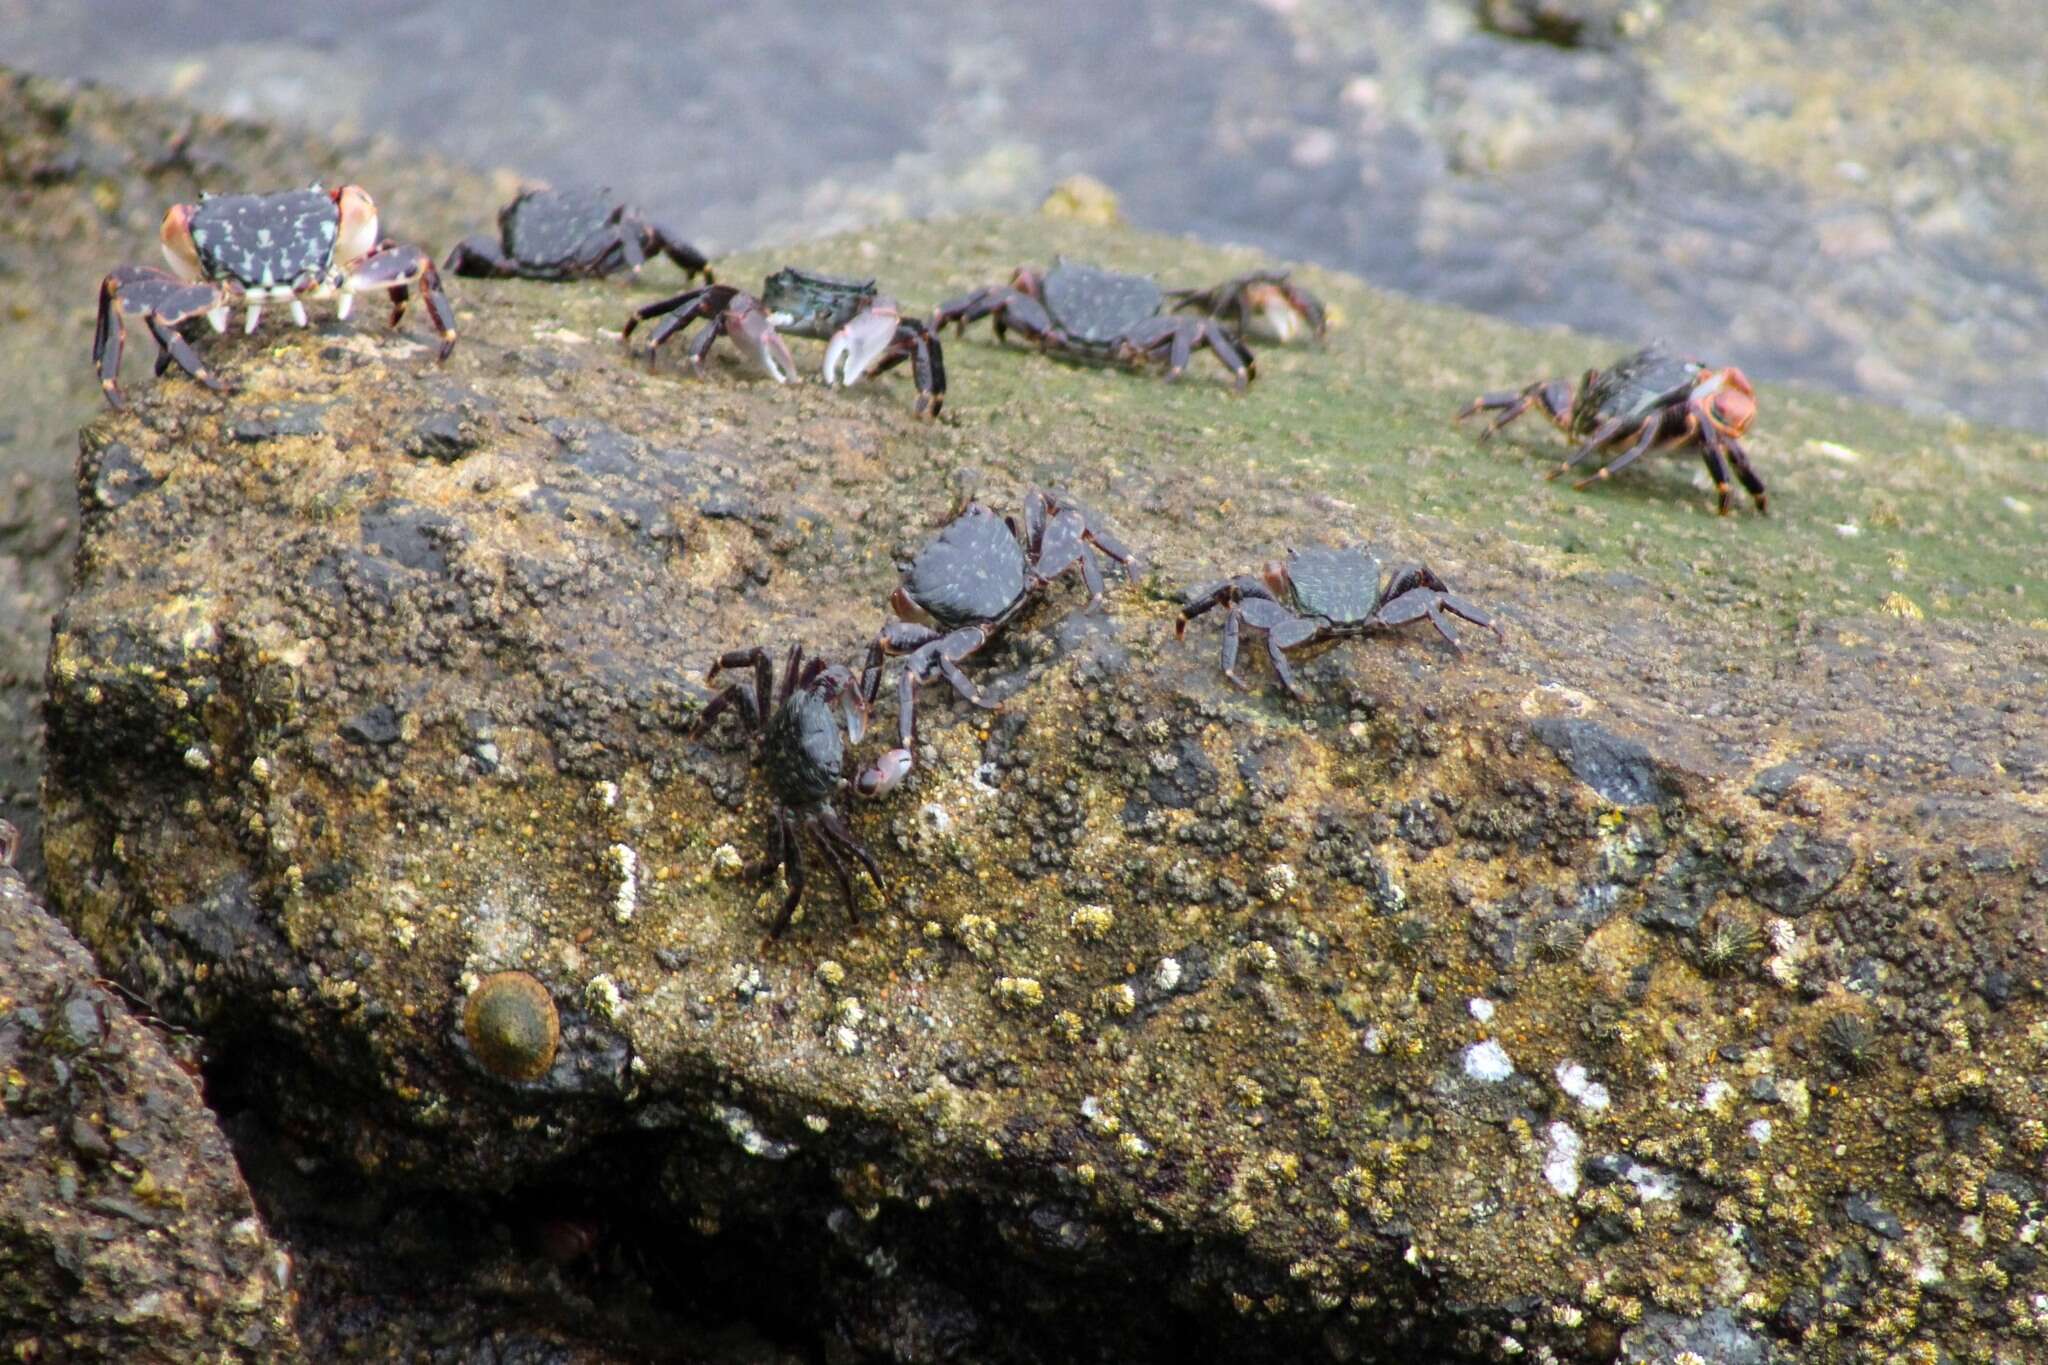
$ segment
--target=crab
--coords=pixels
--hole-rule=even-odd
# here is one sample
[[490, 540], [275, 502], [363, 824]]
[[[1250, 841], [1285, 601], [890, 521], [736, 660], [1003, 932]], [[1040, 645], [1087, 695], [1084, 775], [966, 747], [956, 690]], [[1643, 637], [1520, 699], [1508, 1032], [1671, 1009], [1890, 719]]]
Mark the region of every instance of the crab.
[[648, 219], [604, 188], [559, 191], [545, 187], [526, 188], [498, 211], [498, 241], [483, 235], [468, 237], [450, 252], [442, 269], [473, 277], [514, 277], [551, 281], [607, 276], [623, 269], [636, 273], [649, 255], [664, 254], [690, 278], [701, 274], [707, 283], [715, 283], [706, 257], [676, 233]]
[[1248, 273], [1204, 290], [1186, 289], [1166, 291], [1173, 311], [1192, 309], [1216, 319], [1230, 321], [1239, 336], [1254, 332], [1285, 345], [1306, 332], [1320, 345], [1327, 336], [1327, 314], [1319, 298], [1291, 282], [1289, 272], [1259, 271]]
[[1265, 634], [1268, 655], [1279, 680], [1297, 700], [1309, 699], [1290, 668], [1289, 655], [1324, 642], [1367, 634], [1427, 619], [1455, 649], [1459, 640], [1446, 617], [1451, 614], [1501, 635], [1498, 627], [1477, 606], [1452, 594], [1447, 584], [1425, 565], [1407, 565], [1396, 569], [1382, 586], [1380, 560], [1369, 551], [1312, 547], [1288, 552], [1285, 559], [1268, 561], [1259, 577], [1240, 576], [1218, 582], [1193, 593], [1175, 621], [1176, 638], [1184, 639], [1188, 622], [1219, 606], [1227, 608], [1222, 635], [1222, 672], [1239, 689], [1248, 686], [1236, 670], [1241, 631], [1248, 629]]
[[668, 315], [652, 334], [648, 349], [650, 360], [667, 340], [702, 317], [712, 320], [692, 344], [689, 359], [694, 371], [701, 374], [705, 358], [719, 335], [728, 336], [778, 383], [788, 383], [795, 373], [795, 363], [760, 299], [733, 286], [715, 284], [696, 287], [637, 309], [623, 324], [621, 339], [628, 339], [641, 321], [651, 317]]
[[805, 892], [802, 838], [807, 834], [839, 881], [850, 918], [860, 922], [847, 856], [859, 862], [880, 893], [886, 886], [876, 859], [849, 829], [833, 801], [849, 788], [845, 773], [846, 741], [833, 705], [843, 708], [847, 735], [858, 743], [865, 726], [866, 702], [850, 669], [815, 658], [805, 659], [801, 643], [789, 648], [778, 691], [770, 656], [761, 646], [726, 652], [709, 669], [706, 682], [715, 683], [722, 670], [752, 668], [754, 683], [731, 683], [719, 691], [698, 717], [692, 736], [704, 734], [728, 708], [743, 716], [752, 732], [775, 806], [767, 857], [750, 871], [763, 879], [782, 867], [789, 887], [769, 937], [779, 937], [788, 927]]
[[1533, 405], [1542, 409], [1564, 433], [1582, 444], [1546, 477], [1555, 478], [1599, 451], [1627, 445], [1622, 454], [1574, 486], [1580, 489], [1607, 478], [1655, 447], [1697, 442], [1718, 493], [1718, 514], [1730, 513], [1729, 465], [1762, 514], [1767, 512], [1766, 486], [1753, 469], [1740, 439], [1756, 415], [1755, 390], [1739, 368], [1712, 368], [1699, 361], [1674, 357], [1657, 342], [1602, 369], [1588, 369], [1576, 389], [1561, 377], [1538, 381], [1518, 391], [1489, 392], [1476, 397], [1457, 414], [1458, 422], [1485, 410], [1498, 413], [1478, 438], [1485, 441]]
[[866, 704], [873, 705], [888, 658], [904, 659], [898, 686], [898, 747], [887, 751], [855, 780], [856, 791], [877, 797], [900, 783], [911, 772], [916, 689], [942, 677], [968, 703], [993, 711], [1000, 704], [986, 700], [960, 666], [1022, 612], [1040, 591], [1060, 576], [1078, 568], [1090, 595], [1084, 611], [1099, 608], [1106, 590], [1096, 551], [1112, 559], [1133, 579], [1136, 561], [1129, 550], [1097, 526], [1088, 512], [1062, 494], [1031, 491], [1024, 500], [1024, 527], [977, 502], [970, 502], [912, 560], [889, 603], [897, 618], [882, 627], [865, 660], [860, 688]]
[[1020, 266], [1007, 285], [988, 286], [939, 305], [930, 327], [937, 334], [950, 322], [962, 332], [967, 324], [989, 316], [999, 341], [1013, 328], [1051, 354], [1083, 361], [1137, 366], [1164, 358], [1167, 380], [1178, 379], [1198, 348], [1208, 347], [1242, 391], [1255, 376], [1255, 358], [1243, 341], [1214, 319], [1180, 316], [1164, 311], [1168, 296], [1147, 277], [1113, 272], [1059, 258], [1048, 272]]
[[946, 388], [942, 349], [936, 334], [920, 319], [904, 317], [894, 298], [876, 294], [876, 281], [835, 278], [786, 266], [766, 279], [761, 300], [774, 326], [782, 333], [828, 341], [824, 370], [825, 383], [850, 386], [863, 377], [882, 374], [907, 359], [912, 361], [918, 393], [913, 412], [920, 417], [936, 417], [943, 405]]
[[266, 302], [286, 302], [300, 327], [309, 323], [304, 301], [338, 297], [336, 317], [347, 318], [358, 291], [387, 290], [392, 303], [391, 325], [398, 323], [415, 286], [441, 339], [438, 358], [445, 361], [455, 343], [454, 317], [431, 257], [418, 247], [379, 239], [376, 204], [362, 187], [348, 184], [330, 191], [317, 186], [275, 193], [202, 196], [197, 204], [177, 204], [166, 213], [160, 232], [162, 250], [172, 272], [134, 265], [118, 267], [101, 281], [93, 356], [104, 393], [116, 409], [125, 404], [117, 381], [128, 317], [139, 317], [159, 344], [158, 375], [174, 361], [194, 379], [219, 393], [229, 389], [178, 330], [188, 321], [204, 315], [216, 331], [225, 331], [231, 306], [247, 304], [245, 331], [254, 332]]

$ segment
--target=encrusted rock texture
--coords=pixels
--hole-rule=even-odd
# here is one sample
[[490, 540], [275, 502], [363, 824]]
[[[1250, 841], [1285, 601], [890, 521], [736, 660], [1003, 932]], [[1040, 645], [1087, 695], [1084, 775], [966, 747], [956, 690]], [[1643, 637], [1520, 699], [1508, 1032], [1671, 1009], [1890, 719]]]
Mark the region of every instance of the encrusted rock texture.
[[291, 1260], [267, 1232], [222, 1133], [181, 1057], [102, 980], [85, 948], [35, 901], [14, 869], [0, 864], [0, 1287], [0, 1350], [19, 1360], [272, 1361], [297, 1355]]
[[[2039, 1234], [2048, 1139], [2043, 995], [2048, 822], [2031, 732], [2048, 708], [2048, 640], [1961, 569], [1942, 584], [1953, 618], [1887, 608], [1812, 508], [1842, 493], [1799, 443], [1854, 438], [1912, 526], [1916, 495], [1947, 518], [1945, 461], [2024, 481], [2040, 453], [2007, 437], [1873, 418], [1827, 400], [1768, 392], [1757, 448], [1778, 515], [1723, 518], [1665, 462], [1591, 495], [1536, 481], [1538, 433], [1477, 452], [1443, 420], [1462, 398], [1536, 362], [1536, 342], [1307, 273], [1341, 316], [1329, 348], [1263, 348], [1252, 392], [1237, 399], [1203, 356], [1178, 386], [950, 337], [948, 419], [916, 423], [901, 374], [851, 391], [780, 385], [718, 357], [702, 377], [622, 351], [615, 329], [652, 283], [462, 288], [463, 337], [449, 365], [380, 316], [204, 342], [240, 390], [225, 400], [133, 367], [133, 406], [83, 434], [79, 576], [51, 651], [45, 845], [53, 896], [111, 974], [242, 1061], [246, 1100], [289, 1138], [392, 1192], [573, 1191], [595, 1225], [781, 1298], [782, 1325], [882, 1359], [1135, 1360], [1228, 1349], [1236, 1359], [1711, 1360], [2028, 1359], [2048, 1338]], [[1012, 511], [1031, 486], [1063, 486], [1144, 560], [1095, 613], [1067, 580], [966, 665], [1000, 712], [922, 692], [918, 769], [899, 791], [849, 810], [889, 882], [850, 919], [824, 869], [790, 932], [767, 938], [783, 888], [741, 875], [766, 844], [767, 791], [736, 724], [691, 737], [716, 654], [755, 643], [858, 663], [905, 561], [967, 494]], [[1433, 566], [1504, 625], [1454, 651], [1424, 627], [1336, 645], [1300, 666], [1314, 701], [1288, 700], [1249, 640], [1246, 693], [1220, 677], [1216, 618], [1173, 632], [1182, 592], [1304, 542], [1357, 540]], [[803, 263], [883, 276], [917, 306], [1060, 251], [1208, 281], [1250, 258], [1074, 224], [951, 224], [815, 245]], [[470, 991], [505, 971], [536, 979], [554, 1004], [558, 1046], [533, 1080], [485, 1069], [463, 1029]], [[894, 734], [887, 700], [861, 760]], [[743, 282], [781, 261], [720, 262]]]

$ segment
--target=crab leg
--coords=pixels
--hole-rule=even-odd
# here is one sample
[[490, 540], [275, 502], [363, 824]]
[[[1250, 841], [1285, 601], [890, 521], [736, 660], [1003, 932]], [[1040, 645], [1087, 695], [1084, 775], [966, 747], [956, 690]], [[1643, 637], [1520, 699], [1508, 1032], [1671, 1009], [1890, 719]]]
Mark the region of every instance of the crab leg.
[[217, 306], [221, 294], [214, 285], [186, 283], [163, 271], [125, 265], [103, 278], [95, 324], [94, 361], [104, 394], [114, 408], [125, 406], [118, 384], [118, 372], [126, 337], [125, 315], [139, 315], [159, 345], [159, 367], [168, 356], [196, 380], [219, 393], [228, 389], [175, 329], [180, 324]]
[[1768, 514], [1766, 487], [1749, 462], [1746, 450], [1738, 438], [1723, 436], [1716, 430], [1714, 438], [1722, 444], [1738, 479], [1750, 494], [1760, 514]]
[[918, 391], [914, 416], [936, 418], [944, 402], [946, 386], [941, 346], [937, 335], [915, 320], [906, 320], [899, 324], [893, 346], [872, 367], [869, 374], [879, 376], [908, 358], [913, 360], [913, 373]]
[[815, 845], [824, 856], [840, 886], [850, 919], [858, 925], [860, 919], [856, 905], [850, 872], [819, 817], [813, 815], [805, 819], [804, 824]]
[[686, 279], [701, 274], [707, 285], [716, 283], [707, 258], [678, 234], [658, 223], [647, 223], [640, 229], [645, 239], [642, 245], [644, 251], [659, 250], [684, 272]]
[[878, 863], [870, 853], [860, 844], [835, 810], [828, 806], [817, 816], [821, 824], [843, 847], [857, 858], [869, 874], [878, 891], [886, 892], [886, 885]]
[[784, 870], [789, 889], [770, 934], [771, 938], [779, 938], [792, 921], [796, 907], [803, 897], [804, 877], [800, 839], [797, 832], [788, 828], [790, 817], [779, 810], [776, 817], [782, 850], [781, 864]]
[[1309, 694], [1301, 687], [1290, 666], [1286, 651], [1308, 643], [1314, 639], [1319, 629], [1316, 622], [1289, 614], [1288, 619], [1280, 621], [1267, 628], [1266, 637], [1268, 655], [1276, 675], [1292, 696], [1301, 701], [1309, 701]]
[[484, 236], [472, 236], [461, 241], [450, 251], [442, 264], [442, 269], [464, 277], [502, 278], [519, 275], [521, 271], [514, 261], [502, 254], [499, 244]]
[[1484, 393], [1476, 397], [1456, 414], [1454, 421], [1460, 422], [1482, 411], [1499, 411], [1497, 415], [1476, 438], [1482, 442], [1489, 440], [1505, 426], [1520, 416], [1533, 404], [1540, 405], [1552, 422], [1562, 428], [1568, 424], [1573, 398], [1571, 386], [1561, 379], [1546, 379], [1532, 384], [1519, 391], [1500, 391]]
[[440, 340], [438, 359], [446, 361], [457, 340], [453, 310], [442, 290], [439, 273], [432, 259], [417, 247], [385, 241], [347, 268], [344, 303], [352, 292], [385, 288], [393, 301], [391, 324], [397, 326], [412, 289], [416, 286]]

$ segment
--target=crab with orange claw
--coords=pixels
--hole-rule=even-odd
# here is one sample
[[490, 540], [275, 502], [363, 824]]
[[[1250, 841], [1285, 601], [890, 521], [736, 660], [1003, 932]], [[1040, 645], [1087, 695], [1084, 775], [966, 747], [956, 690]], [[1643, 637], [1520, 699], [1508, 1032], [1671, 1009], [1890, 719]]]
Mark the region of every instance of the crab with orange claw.
[[1256, 334], [1284, 345], [1305, 334], [1321, 344], [1327, 336], [1327, 313], [1319, 298], [1292, 282], [1289, 272], [1261, 271], [1248, 273], [1207, 289], [1167, 290], [1166, 297], [1173, 311], [1193, 310], [1230, 324], [1238, 335]]
[[894, 298], [876, 293], [876, 281], [835, 278], [786, 266], [766, 279], [761, 300], [778, 332], [828, 341], [824, 366], [824, 382], [849, 387], [864, 377], [877, 376], [909, 360], [918, 393], [913, 407], [916, 417], [937, 417], [947, 392], [942, 348], [936, 334], [920, 319], [904, 317]]
[[962, 332], [968, 323], [989, 317], [999, 341], [1014, 329], [1049, 354], [1079, 361], [1135, 367], [1164, 360], [1166, 380], [1178, 379], [1198, 349], [1208, 348], [1242, 391], [1256, 375], [1255, 358], [1242, 339], [1213, 318], [1182, 316], [1165, 311], [1167, 296], [1151, 279], [1069, 262], [1061, 257], [1048, 272], [1020, 266], [1007, 285], [988, 286], [941, 304], [934, 314], [930, 330], [939, 334], [949, 322]]
[[1740, 439], [1756, 415], [1755, 390], [1739, 368], [1711, 368], [1699, 361], [1674, 357], [1657, 343], [1601, 369], [1588, 369], [1576, 390], [1562, 378], [1541, 380], [1518, 391], [1490, 392], [1475, 398], [1456, 415], [1459, 421], [1484, 411], [1498, 413], [1479, 436], [1483, 442], [1534, 405], [1541, 408], [1564, 433], [1582, 444], [1546, 477], [1555, 478], [1600, 451], [1623, 448], [1623, 453], [1574, 487], [1582, 488], [1611, 476], [1652, 449], [1697, 443], [1717, 489], [1719, 515], [1730, 513], [1730, 466], [1761, 514], [1767, 512], [1767, 491]]
[[982, 709], [999, 709], [999, 703], [987, 701], [959, 666], [1015, 619], [1053, 580], [1078, 569], [1090, 594], [1085, 610], [1098, 609], [1106, 591], [1096, 551], [1120, 565], [1129, 579], [1135, 576], [1135, 557], [1069, 498], [1034, 490], [1024, 499], [1024, 527], [973, 501], [913, 558], [889, 604], [898, 619], [884, 625], [868, 653], [861, 679], [862, 698], [871, 706], [879, 691], [887, 659], [904, 659], [898, 682], [898, 747], [886, 752], [855, 780], [861, 795], [878, 796], [900, 783], [913, 768], [916, 690], [943, 678], [961, 698]]
[[753, 684], [733, 683], [721, 689], [700, 714], [691, 734], [700, 736], [729, 708], [744, 718], [753, 734], [774, 805], [768, 856], [750, 871], [762, 879], [783, 868], [788, 889], [769, 937], [779, 937], [789, 926], [806, 889], [802, 845], [807, 835], [839, 881], [849, 916], [859, 922], [848, 857], [865, 869], [879, 893], [886, 888], [878, 863], [848, 827], [833, 800], [849, 790], [845, 772], [846, 741], [834, 705], [842, 708], [847, 732], [856, 743], [865, 729], [866, 701], [850, 669], [815, 657], [806, 661], [801, 643], [789, 649], [778, 689], [770, 656], [760, 646], [724, 653], [708, 672], [707, 681], [715, 683], [722, 670], [751, 668]]
[[622, 270], [637, 273], [648, 257], [665, 254], [688, 278], [702, 274], [706, 283], [715, 283], [707, 258], [672, 230], [654, 222], [616, 198], [608, 188], [559, 190], [538, 186], [525, 189], [498, 211], [498, 240], [481, 235], [465, 239], [452, 250], [441, 268], [463, 276], [563, 281], [607, 276]]
[[1446, 583], [1424, 564], [1398, 567], [1382, 585], [1380, 559], [1365, 550], [1312, 547], [1266, 563], [1260, 577], [1240, 576], [1212, 584], [1192, 594], [1176, 619], [1175, 637], [1184, 639], [1188, 622], [1215, 608], [1226, 608], [1222, 637], [1222, 670], [1226, 679], [1241, 689], [1248, 686], [1235, 669], [1243, 631], [1263, 633], [1268, 655], [1279, 680], [1297, 700], [1309, 699], [1292, 672], [1288, 656], [1325, 642], [1378, 632], [1427, 619], [1455, 649], [1459, 641], [1446, 616], [1456, 616], [1500, 635], [1499, 629], [1479, 607], [1453, 594]]
[[628, 339], [641, 321], [657, 316], [664, 317], [649, 339], [648, 353], [651, 361], [663, 344], [701, 318], [709, 321], [690, 346], [689, 361], [694, 371], [701, 375], [706, 357], [717, 338], [725, 335], [778, 383], [789, 383], [797, 371], [793, 359], [760, 300], [735, 286], [714, 284], [694, 288], [639, 308], [624, 322], [621, 339]]
[[337, 298], [336, 317], [347, 318], [356, 293], [384, 289], [392, 304], [391, 324], [396, 327], [416, 286], [440, 338], [439, 359], [446, 360], [456, 341], [455, 321], [432, 258], [419, 248], [378, 239], [378, 213], [369, 193], [354, 184], [327, 191], [318, 186], [270, 194], [205, 196], [196, 204], [179, 204], [168, 211], [159, 236], [171, 271], [123, 265], [105, 277], [100, 288], [93, 357], [106, 397], [115, 408], [124, 405], [117, 379], [129, 317], [139, 317], [159, 345], [158, 375], [175, 362], [196, 380], [220, 393], [229, 388], [182, 336], [181, 325], [204, 315], [216, 331], [225, 331], [231, 307], [246, 304], [246, 331], [254, 332], [265, 303], [287, 303], [297, 324], [307, 326], [306, 301]]

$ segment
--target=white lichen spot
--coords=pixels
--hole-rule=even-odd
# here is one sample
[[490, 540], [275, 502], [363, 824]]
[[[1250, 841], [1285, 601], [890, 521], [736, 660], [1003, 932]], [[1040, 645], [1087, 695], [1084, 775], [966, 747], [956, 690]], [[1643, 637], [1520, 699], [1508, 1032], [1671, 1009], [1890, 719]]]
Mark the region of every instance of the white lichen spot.
[[1084, 1098], [1080, 1106], [1081, 1113], [1095, 1133], [1112, 1136], [1122, 1131], [1122, 1123], [1117, 1117], [1107, 1111], [1098, 1097], [1091, 1095]]
[[1586, 1068], [1575, 1061], [1569, 1059], [1559, 1062], [1555, 1070], [1557, 1083], [1564, 1093], [1576, 1100], [1589, 1112], [1596, 1113], [1603, 1112], [1611, 1106], [1611, 1096], [1605, 1084], [1592, 1080]]
[[1632, 1162], [1623, 1174], [1636, 1191], [1639, 1201], [1645, 1203], [1669, 1200], [1676, 1196], [1679, 1186], [1678, 1178], [1668, 1171]]
[[259, 756], [251, 762], [250, 773], [252, 779], [259, 784], [266, 785], [271, 781], [272, 769], [268, 759]]
[[1498, 1040], [1489, 1039], [1466, 1047], [1463, 1053], [1463, 1070], [1469, 1078], [1484, 1083], [1502, 1083], [1515, 1074], [1515, 1068], [1508, 1054]]
[[1473, 997], [1468, 1002], [1468, 1010], [1472, 1018], [1481, 1023], [1488, 1023], [1494, 1018], [1496, 1011], [1495, 1003], [1483, 997]]
[[844, 1056], [857, 1056], [862, 1050], [861, 1038], [854, 1028], [844, 1025], [838, 1025], [832, 1031], [831, 1036], [833, 1048]]
[[585, 1005], [594, 1013], [607, 1020], [616, 1020], [623, 1007], [623, 1000], [616, 982], [607, 974], [598, 974], [586, 983], [584, 994]]
[[1775, 1083], [1777, 1100], [1796, 1121], [1803, 1122], [1810, 1116], [1811, 1104], [1810, 1090], [1805, 1080], [1780, 1078]]
[[613, 843], [607, 850], [607, 858], [615, 883], [613, 910], [615, 918], [620, 924], [631, 923], [637, 908], [638, 882], [637, 873], [638, 859], [636, 851], [625, 843]]
[[187, 767], [202, 772], [209, 770], [211, 766], [211, 760], [203, 747], [195, 745], [184, 750], [183, 760]]
[[744, 863], [739, 851], [730, 843], [722, 843], [711, 853], [711, 865], [714, 872], [722, 876], [736, 875], [742, 870]]
[[1751, 1141], [1760, 1147], [1768, 1145], [1772, 1138], [1774, 1129], [1771, 1121], [1767, 1119], [1758, 1119], [1749, 1124], [1746, 1131]]
[[1112, 910], [1103, 905], [1086, 905], [1076, 909], [1069, 915], [1068, 929], [1078, 937], [1090, 942], [1099, 941], [1105, 937], [1113, 927], [1115, 918]]
[[1854, 522], [1850, 522], [1834, 524], [1834, 529], [1837, 535], [1843, 538], [1857, 538], [1863, 534], [1862, 528]]
[[398, 918], [392, 921], [391, 928], [393, 939], [402, 949], [412, 949], [417, 938], [417, 927], [410, 919]]
[[617, 784], [608, 780], [601, 780], [595, 784], [593, 790], [598, 802], [603, 809], [610, 810], [616, 808], [620, 793]]
[[865, 1020], [865, 1010], [858, 996], [849, 995], [838, 1001], [836, 1009], [840, 1022], [849, 1027], [857, 1027]]
[[1006, 977], [998, 978], [995, 984], [994, 993], [999, 1003], [1009, 1009], [1035, 1009], [1044, 1003], [1044, 991], [1040, 982], [1030, 977]]
[[809, 1130], [816, 1134], [822, 1135], [828, 1131], [830, 1126], [830, 1120], [828, 1116], [821, 1114], [813, 1113], [804, 1115], [802, 1121]]
[[1170, 993], [1176, 989], [1182, 978], [1182, 967], [1177, 958], [1165, 957], [1160, 960], [1155, 970], [1154, 983], [1162, 993]]
[[924, 804], [919, 813], [936, 833], [943, 835], [949, 832], [952, 826], [952, 817], [940, 804], [935, 802]]
[[835, 988], [844, 982], [846, 975], [845, 968], [834, 959], [827, 958], [819, 962], [815, 970], [816, 978], [825, 986]]
[[1726, 1080], [1717, 1078], [1710, 1081], [1703, 1087], [1699, 1103], [1702, 1109], [1718, 1117], [1726, 1117], [1732, 1108], [1736, 1091]]
[[1581, 1182], [1581, 1159], [1583, 1151], [1583, 1138], [1563, 1121], [1553, 1121], [1548, 1128], [1549, 1144], [1543, 1167], [1544, 1178], [1561, 1197], [1572, 1198], [1578, 1193]]
[[1766, 962], [1766, 970], [1775, 983], [1786, 989], [1796, 988], [1800, 980], [1800, 963], [1806, 953], [1806, 947], [1801, 941], [1796, 926], [1788, 919], [1774, 918], [1767, 922], [1766, 936], [1773, 949], [1773, 956]]
[[1371, 1055], [1383, 1055], [1386, 1050], [1386, 1040], [1383, 1030], [1375, 1023], [1367, 1028], [1361, 1040], [1361, 1048]]
[[799, 1148], [795, 1144], [771, 1138], [761, 1131], [752, 1115], [745, 1110], [736, 1106], [713, 1103], [708, 1106], [711, 1117], [720, 1123], [737, 1146], [749, 1155], [768, 1160], [784, 1160]]
[[992, 762], [984, 761], [974, 768], [970, 777], [971, 785], [977, 790], [985, 794], [995, 794], [1000, 790], [995, 781], [999, 775], [999, 768]]
[[1278, 968], [1280, 961], [1278, 952], [1263, 940], [1254, 940], [1241, 949], [1240, 960], [1246, 970], [1259, 976], [1270, 973]]
[[1266, 867], [1263, 876], [1263, 889], [1267, 900], [1275, 902], [1283, 900], [1294, 890], [1298, 882], [1298, 875], [1290, 863], [1279, 862]]

